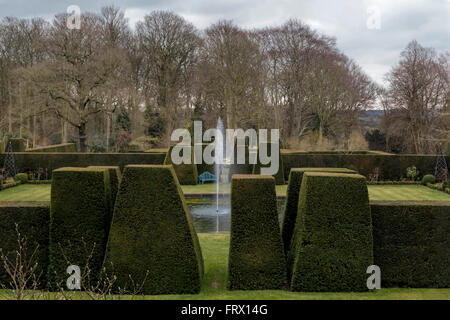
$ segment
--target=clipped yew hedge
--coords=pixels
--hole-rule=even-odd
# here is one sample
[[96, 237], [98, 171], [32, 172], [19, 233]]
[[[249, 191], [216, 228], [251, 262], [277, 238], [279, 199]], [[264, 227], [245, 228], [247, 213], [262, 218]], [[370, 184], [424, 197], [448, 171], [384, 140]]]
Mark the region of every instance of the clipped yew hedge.
[[[8, 257], [10, 261], [16, 261], [16, 257], [18, 248], [18, 236], [16, 230], [16, 223], [21, 237], [26, 239], [25, 253], [29, 258], [36, 249], [34, 261], [27, 260], [28, 262], [37, 263], [35, 274], [38, 278], [39, 288], [44, 288], [46, 284], [48, 261], [49, 231], [49, 223], [50, 211], [48, 203], [42, 202], [0, 202], [0, 247], [3, 253]], [[3, 261], [0, 264], [0, 287], [4, 286], [10, 288], [11, 279], [4, 268]]]
[[28, 152], [77, 152], [77, 147], [75, 143], [63, 143], [65, 144], [52, 145], [41, 147], [31, 148], [24, 151]]
[[130, 165], [125, 167], [117, 198], [109, 237], [104, 265], [110, 273], [112, 269], [117, 277], [116, 285], [122, 288], [131, 288], [130, 274], [135, 284], [142, 284], [142, 294], [179, 294], [196, 293], [200, 291], [203, 275], [203, 260], [198, 239], [186, 203], [173, 167], [165, 165]]
[[287, 191], [287, 195], [285, 205], [282, 217], [281, 232], [284, 245], [285, 253], [287, 253], [291, 242], [292, 234], [293, 233], [297, 216], [299, 194], [302, 181], [303, 174], [306, 172], [321, 172], [344, 173], [350, 173], [348, 174], [356, 173], [356, 171], [345, 168], [292, 168], [290, 172], [289, 177]]
[[450, 288], [450, 202], [388, 201], [372, 201], [371, 206], [373, 225], [374, 251], [374, 263], [381, 268], [382, 287], [425, 287]]
[[291, 276], [291, 291], [360, 291], [367, 290], [366, 283], [367, 277], [366, 270], [368, 266], [373, 264], [373, 251], [372, 224], [366, 182], [363, 176], [355, 174], [312, 172], [306, 172], [303, 176], [299, 199], [299, 205], [297, 219], [287, 260], [288, 266], [288, 272]]
[[[286, 175], [283, 162], [283, 159], [280, 151], [280, 147], [278, 144], [279, 154], [279, 167], [277, 173], [274, 175], [275, 179], [277, 185], [281, 185], [285, 183], [285, 176], [288, 176], [289, 172]], [[266, 165], [262, 165], [260, 162], [259, 156], [259, 152], [261, 145], [262, 144], [259, 145], [257, 163], [253, 165], [252, 173], [255, 174], [260, 174], [261, 172], [261, 168], [266, 167], [270, 167], [270, 163]], [[268, 152], [268, 156], [270, 157], [271, 153], [271, 143], [266, 143]]]
[[12, 151], [15, 152], [24, 152], [26, 148], [26, 140], [22, 138], [9, 138], [5, 147], [6, 152], [7, 151], [9, 143], [11, 143]]
[[[283, 152], [282, 154], [285, 176], [287, 177], [291, 168], [310, 167], [327, 167], [348, 168], [356, 170], [361, 174], [367, 177], [374, 172], [375, 168], [379, 168], [379, 180], [400, 180], [400, 178], [406, 178], [406, 169], [412, 166], [416, 166], [419, 171], [419, 178], [426, 174], [434, 173], [436, 161], [436, 155], [396, 155], [374, 154], [312, 154]], [[446, 159], [448, 165], [450, 165], [450, 154]]]
[[117, 166], [90, 166], [87, 168], [103, 169], [107, 169], [109, 172], [110, 189], [111, 195], [111, 206], [110, 204], [111, 213], [111, 215], [114, 208], [114, 206], [115, 202], [118, 191], [120, 181], [122, 176], [121, 173], [120, 168]]
[[[119, 166], [122, 170], [126, 164], [163, 164], [166, 154], [165, 152], [133, 153], [72, 153], [64, 152], [60, 153], [44, 152], [35, 153], [33, 152], [25, 152], [21, 153], [14, 153], [17, 168], [17, 172], [26, 172], [39, 170], [41, 168], [47, 169], [50, 175], [53, 170], [63, 167], [77, 167], [100, 166]], [[5, 154], [0, 154], [0, 163], [4, 162]]]
[[227, 287], [231, 290], [249, 290], [282, 289], [287, 285], [286, 272], [286, 266], [278, 219], [275, 186], [275, 180], [272, 176], [262, 175], [233, 175], [231, 189], [231, 219], [230, 242], [228, 276]]
[[68, 265], [67, 259], [71, 264], [78, 265], [83, 270], [92, 251], [92, 256], [89, 262], [91, 285], [95, 284], [99, 277], [102, 265], [111, 217], [109, 208], [111, 200], [110, 190], [109, 171], [105, 169], [83, 168], [61, 168], [53, 171], [51, 191], [50, 238], [49, 267], [48, 271], [49, 287], [53, 289], [66, 281], [67, 277], [66, 269]]
[[184, 163], [177, 165], [172, 163], [171, 154], [174, 146], [171, 146], [168, 151], [165, 158], [164, 163], [166, 165], [171, 165], [173, 166], [178, 179], [181, 185], [196, 185], [198, 181], [198, 175], [197, 166], [194, 162], [194, 151], [192, 147], [188, 145], [188, 148], [191, 148], [191, 164], [184, 164]]

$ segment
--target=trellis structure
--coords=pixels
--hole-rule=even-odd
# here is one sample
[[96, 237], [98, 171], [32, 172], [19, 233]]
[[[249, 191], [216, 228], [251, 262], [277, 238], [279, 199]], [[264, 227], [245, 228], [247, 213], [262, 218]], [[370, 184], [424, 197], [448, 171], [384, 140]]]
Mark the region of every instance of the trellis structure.
[[6, 181], [7, 178], [13, 178], [16, 176], [17, 172], [15, 161], [14, 153], [13, 152], [11, 142], [9, 142], [5, 158], [3, 169], [3, 177]]
[[435, 168], [435, 177], [437, 182], [441, 182], [449, 180], [448, 179], [448, 167], [447, 165], [445, 156], [442, 148], [442, 144], [438, 142], [437, 147], [437, 156]]

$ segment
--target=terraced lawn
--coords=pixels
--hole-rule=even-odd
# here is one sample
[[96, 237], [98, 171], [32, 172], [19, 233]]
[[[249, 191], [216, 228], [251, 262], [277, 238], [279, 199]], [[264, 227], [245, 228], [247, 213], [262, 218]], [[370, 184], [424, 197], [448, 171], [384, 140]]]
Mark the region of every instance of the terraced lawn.
[[[450, 201], [450, 195], [442, 192], [438, 191], [419, 185], [385, 185], [381, 186], [377, 185], [375, 186], [368, 186], [369, 196], [370, 200], [406, 200], [429, 201]], [[0, 201], [49, 201], [51, 185], [36, 185], [26, 184], [0, 191]], [[182, 186], [182, 190], [186, 194], [216, 193], [215, 185], [211, 184], [205, 184], [194, 186]], [[282, 196], [286, 195], [287, 185], [276, 186], [277, 195]], [[230, 185], [223, 186], [223, 192], [229, 193]]]

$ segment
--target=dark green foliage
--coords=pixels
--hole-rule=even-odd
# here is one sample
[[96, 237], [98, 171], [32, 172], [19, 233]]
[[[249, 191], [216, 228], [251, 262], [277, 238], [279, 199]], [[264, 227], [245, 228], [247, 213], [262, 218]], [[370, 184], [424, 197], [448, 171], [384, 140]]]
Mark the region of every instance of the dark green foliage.
[[291, 281], [291, 291], [360, 291], [367, 290], [366, 284], [367, 276], [366, 271], [367, 267], [373, 264], [373, 250], [372, 227], [367, 187], [364, 177], [356, 174], [327, 173], [319, 172], [306, 172], [303, 176], [300, 192], [298, 213], [287, 261], [288, 265], [288, 274], [292, 274]]
[[297, 215], [299, 194], [303, 176], [304, 172], [321, 172], [344, 173], [356, 173], [356, 171], [345, 168], [294, 168], [290, 170], [287, 192], [287, 196], [284, 210], [283, 214], [282, 221], [281, 231], [284, 245], [285, 253], [287, 253], [291, 242], [292, 234], [294, 230]]
[[26, 183], [27, 183], [28, 179], [28, 175], [25, 173], [18, 173], [14, 178], [15, 181], [18, 181], [23, 184]]
[[111, 218], [109, 205], [111, 200], [109, 176], [109, 171], [105, 169], [81, 168], [62, 168], [53, 171], [51, 192], [50, 241], [50, 260], [48, 274], [49, 284], [52, 289], [67, 279], [66, 269], [68, 265], [67, 260], [72, 264], [78, 265], [83, 270], [91, 253], [89, 264], [91, 272], [90, 276], [93, 286], [98, 279], [103, 260]]
[[427, 185], [429, 183], [433, 184], [434, 182], [435, 184], [435, 180], [436, 180], [434, 176], [430, 174], [425, 175], [422, 179], [421, 183], [423, 184], [421, 185]]
[[229, 290], [249, 290], [282, 289], [286, 287], [286, 267], [282, 241], [279, 228], [274, 178], [266, 175], [233, 175], [231, 190], [231, 222], [228, 279], [227, 285]]
[[87, 168], [106, 169], [109, 171], [109, 176], [111, 195], [111, 204], [110, 206], [111, 212], [113, 211], [116, 198], [121, 178], [121, 174], [120, 169], [118, 166], [90, 166]]
[[13, 152], [24, 152], [26, 148], [26, 140], [22, 138], [9, 138], [9, 139], [7, 143], [7, 146], [10, 142], [12, 147]]
[[[376, 154], [372, 152], [369, 154], [353, 154], [337, 153], [333, 154], [301, 153], [297, 153], [283, 152], [282, 154], [285, 176], [287, 177], [291, 168], [310, 167], [339, 167], [355, 169], [361, 174], [367, 177], [374, 172], [374, 168], [379, 168], [379, 180], [400, 180], [400, 178], [406, 178], [406, 169], [414, 165], [420, 173], [420, 178], [423, 174], [435, 171], [436, 155], [394, 155]], [[446, 157], [447, 164], [450, 164], [450, 157]]]
[[371, 150], [378, 150], [385, 151], [386, 149], [386, 138], [385, 134], [380, 131], [379, 129], [376, 129], [371, 131], [367, 131], [365, 134], [365, 139], [368, 143], [370, 151]]
[[30, 149], [27, 149], [26, 152], [77, 152], [77, 148], [75, 143], [64, 143], [66, 144], [51, 145], [43, 147], [39, 147]]
[[104, 265], [109, 271], [113, 267], [117, 280], [116, 285], [122, 288], [131, 288], [129, 274], [137, 285], [144, 283], [141, 293], [150, 294], [173, 294], [196, 293], [200, 291], [203, 274], [203, 261], [197, 236], [177, 178], [172, 166], [141, 166], [129, 165], [124, 170], [116, 202]]
[[[280, 148], [279, 150], [279, 160], [278, 158], [279, 163], [279, 167], [277, 173], [274, 175], [275, 179], [277, 185], [281, 185], [285, 183], [285, 178], [284, 180], [285, 175], [283, 162], [283, 159], [281, 155]], [[261, 143], [258, 150], [258, 154], [257, 163], [253, 165], [252, 173], [255, 174], [260, 174], [262, 166], [263, 167], [269, 167], [270, 165], [271, 164], [263, 165], [260, 162], [259, 156], [260, 158], [259, 151], [261, 147]], [[268, 156], [270, 157], [272, 148], [271, 147], [271, 143], [266, 143]], [[286, 174], [287, 177], [289, 175], [287, 174]], [[278, 147], [279, 149], [279, 144]]]
[[450, 287], [450, 202], [422, 202], [388, 201], [372, 201], [371, 206], [373, 225], [374, 249], [374, 263], [381, 268], [382, 287], [435, 287], [446, 288]]
[[[22, 238], [26, 238], [26, 245], [25, 252], [29, 258], [37, 249], [34, 261], [26, 260], [30, 262], [38, 263], [35, 274], [40, 284], [39, 288], [44, 288], [46, 283], [46, 273], [48, 265], [49, 226], [49, 208], [48, 203], [34, 202], [0, 202], [0, 247], [5, 255], [12, 261], [15, 261], [16, 255], [18, 248], [18, 236], [16, 230], [16, 223]], [[8, 287], [11, 279], [7, 274], [4, 268], [3, 261], [0, 264], [0, 287], [3, 285]]]
[[[37, 171], [41, 168], [48, 170], [49, 174], [55, 169], [63, 167], [77, 167], [100, 166], [119, 166], [122, 170], [126, 164], [163, 164], [166, 153], [162, 152], [134, 153], [41, 153], [23, 152], [25, 153], [15, 153], [14, 156], [18, 172], [30, 172]], [[0, 165], [3, 165], [5, 154], [0, 154]]]
[[[436, 156], [432, 155], [389, 155], [372, 153], [368, 154], [355, 153], [347, 154], [341, 153], [327, 154], [288, 152], [282, 152], [284, 176], [288, 177], [291, 168], [308, 167], [341, 167], [355, 169], [361, 174], [367, 177], [371, 174], [373, 174], [374, 168], [380, 168], [379, 180], [400, 180], [401, 177], [406, 178], [406, 168], [412, 166], [416, 166], [421, 175], [430, 172], [434, 172], [436, 161]], [[86, 167], [90, 165], [107, 166], [114, 166], [118, 165], [121, 169], [128, 164], [163, 164], [166, 154], [161, 152], [137, 153], [35, 153], [27, 152], [25, 153], [15, 153], [15, 158], [18, 172], [24, 172], [35, 171], [41, 168], [48, 169], [49, 173], [53, 170], [62, 167]], [[0, 164], [4, 164], [5, 154], [0, 154]], [[242, 172], [251, 174], [252, 170], [250, 166], [250, 169], [243, 168]], [[450, 164], [450, 155], [446, 159], [447, 164]]]
[[6, 152], [5, 151], [5, 146], [3, 141], [0, 141], [0, 153]]
[[[198, 175], [197, 166], [194, 162], [194, 149], [190, 146], [186, 146], [191, 149], [191, 163], [187, 164], [181, 163], [183, 164], [176, 165], [172, 163], [171, 154], [174, 146], [171, 146], [168, 151], [165, 158], [164, 163], [166, 165], [171, 165], [173, 166], [180, 184], [183, 185], [196, 185], [198, 181]], [[182, 156], [182, 150], [179, 155]]]

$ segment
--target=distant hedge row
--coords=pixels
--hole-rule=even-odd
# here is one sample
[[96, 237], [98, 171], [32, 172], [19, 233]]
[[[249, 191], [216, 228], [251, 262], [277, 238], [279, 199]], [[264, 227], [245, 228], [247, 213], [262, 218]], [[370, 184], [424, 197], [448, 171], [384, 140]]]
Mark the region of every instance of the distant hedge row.
[[446, 202], [433, 202], [373, 201], [371, 205], [373, 224], [374, 252], [374, 263], [381, 268], [382, 287], [450, 287], [450, 204]]
[[[286, 177], [288, 176], [291, 168], [314, 167], [330, 167], [347, 168], [355, 170], [367, 177], [374, 172], [374, 168], [379, 168], [379, 180], [398, 180], [406, 177], [406, 169], [411, 166], [415, 165], [419, 172], [419, 177], [429, 173], [433, 174], [435, 169], [436, 159], [436, 155], [389, 155], [367, 154], [363, 155], [357, 154], [301, 154], [283, 153], [282, 155]], [[450, 155], [446, 158], [448, 166], [450, 164]]]
[[64, 144], [53, 145], [42, 147], [38, 147], [25, 150], [27, 152], [77, 152], [77, 147], [75, 143], [66, 143]]
[[4, 147], [5, 151], [5, 153], [8, 149], [9, 144], [11, 143], [11, 145], [13, 152], [24, 152], [26, 148], [26, 140], [22, 138], [10, 138], [6, 140], [6, 143]]
[[[15, 159], [18, 172], [36, 171], [40, 168], [48, 169], [49, 175], [54, 170], [63, 167], [77, 167], [100, 166], [119, 166], [123, 170], [124, 166], [128, 164], [163, 164], [166, 153], [56, 153], [44, 152], [40, 153], [24, 152], [22, 153], [15, 153]], [[5, 154], [0, 154], [0, 163], [4, 162]]]
[[[396, 155], [372, 154], [345, 154], [341, 153], [329, 154], [286, 152], [281, 152], [283, 172], [285, 179], [289, 176], [290, 168], [313, 167], [340, 167], [352, 169], [367, 177], [374, 172], [374, 168], [379, 168], [379, 180], [398, 180], [406, 177], [406, 168], [415, 165], [419, 171], [419, 178], [425, 174], [434, 173], [436, 155]], [[15, 154], [17, 168], [19, 172], [33, 171], [42, 168], [47, 168], [50, 172], [55, 169], [68, 166], [77, 167], [86, 167], [92, 165], [118, 165], [121, 169], [128, 164], [163, 164], [167, 153], [52, 153], [48, 152], [42, 153], [25, 152]], [[241, 165], [233, 164], [231, 173], [251, 174], [254, 166], [247, 164]], [[197, 165], [198, 175], [207, 170], [213, 172], [213, 167], [209, 165]], [[4, 161], [5, 154], [0, 154], [0, 164]], [[450, 153], [446, 159], [450, 166]]]

